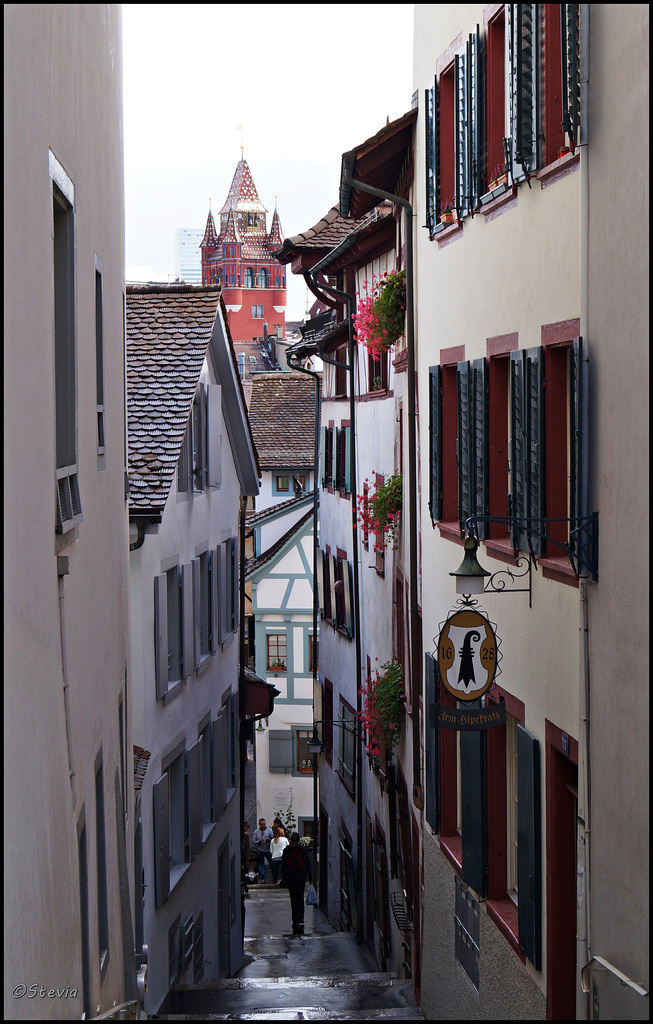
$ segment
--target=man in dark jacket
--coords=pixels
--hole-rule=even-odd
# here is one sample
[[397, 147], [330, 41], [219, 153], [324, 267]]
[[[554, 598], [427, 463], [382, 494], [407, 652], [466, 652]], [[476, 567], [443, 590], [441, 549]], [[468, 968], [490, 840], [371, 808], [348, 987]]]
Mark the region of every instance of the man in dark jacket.
[[299, 833], [295, 832], [291, 835], [289, 845], [284, 849], [281, 860], [281, 879], [279, 884], [288, 888], [291, 902], [292, 926], [293, 933], [299, 935], [304, 934], [304, 892], [307, 881], [312, 883], [312, 873], [310, 859], [304, 848], [299, 844]]

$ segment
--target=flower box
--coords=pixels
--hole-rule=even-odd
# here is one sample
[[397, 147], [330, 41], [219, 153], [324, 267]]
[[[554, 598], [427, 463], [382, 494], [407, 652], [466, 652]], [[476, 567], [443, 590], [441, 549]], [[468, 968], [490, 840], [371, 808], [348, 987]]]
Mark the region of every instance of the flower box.
[[404, 333], [406, 309], [406, 290], [405, 269], [399, 272], [391, 271], [378, 279], [374, 274], [372, 278], [372, 290], [368, 292], [368, 282], [364, 281], [365, 294], [361, 296], [357, 291], [357, 309], [353, 318], [357, 341], [367, 347], [369, 354], [376, 359], [393, 347]]
[[445, 224], [451, 224], [455, 223], [457, 219], [455, 210], [451, 210], [441, 213], [441, 222]]

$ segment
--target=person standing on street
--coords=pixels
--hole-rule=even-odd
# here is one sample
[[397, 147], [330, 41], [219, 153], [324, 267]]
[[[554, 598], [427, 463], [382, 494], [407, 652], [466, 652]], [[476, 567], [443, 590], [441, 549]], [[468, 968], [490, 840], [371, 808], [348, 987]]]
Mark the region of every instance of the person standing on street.
[[298, 832], [292, 832], [289, 845], [283, 850], [281, 862], [281, 872], [282, 876], [279, 884], [287, 886], [290, 896], [293, 934], [304, 935], [304, 892], [307, 881], [312, 883], [312, 873], [310, 859], [304, 849], [299, 842], [300, 838]]
[[266, 860], [271, 865], [270, 843], [273, 838], [273, 833], [271, 829], [267, 827], [265, 818], [260, 818], [258, 827], [254, 832], [252, 838], [252, 845], [258, 851], [259, 871], [262, 881], [265, 881], [266, 870], [265, 865]]
[[289, 841], [285, 836], [281, 827], [273, 825], [273, 838], [270, 845], [271, 858], [272, 878], [274, 884], [278, 882], [279, 871], [282, 855], [285, 848], [289, 845]]

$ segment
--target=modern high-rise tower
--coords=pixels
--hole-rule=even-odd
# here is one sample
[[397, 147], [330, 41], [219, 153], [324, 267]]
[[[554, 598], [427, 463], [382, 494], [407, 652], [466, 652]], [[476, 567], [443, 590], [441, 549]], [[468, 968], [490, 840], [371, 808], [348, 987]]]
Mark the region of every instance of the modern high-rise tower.
[[273, 253], [282, 248], [283, 238], [278, 212], [275, 208], [269, 233], [266, 224], [266, 209], [260, 199], [247, 162], [242, 158], [237, 166], [227, 198], [219, 214], [219, 231], [210, 209], [201, 247], [203, 285], [221, 282], [232, 336], [235, 341], [245, 341], [263, 338], [265, 334], [285, 338], [286, 279], [285, 268], [274, 259]]

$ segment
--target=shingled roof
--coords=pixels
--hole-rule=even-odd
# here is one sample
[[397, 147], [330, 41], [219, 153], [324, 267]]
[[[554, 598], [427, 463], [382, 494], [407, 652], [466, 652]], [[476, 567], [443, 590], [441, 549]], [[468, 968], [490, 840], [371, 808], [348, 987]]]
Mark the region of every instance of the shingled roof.
[[273, 373], [269, 372], [253, 378], [251, 398], [249, 404], [249, 416], [252, 433], [262, 469], [311, 467], [314, 463], [315, 426], [315, 384], [311, 377], [298, 373]]
[[130, 513], [162, 513], [172, 484], [192, 404], [213, 329], [221, 292], [219, 287], [169, 286], [159, 285], [141, 287], [133, 285], [127, 287], [126, 316], [127, 358], [128, 429]]

